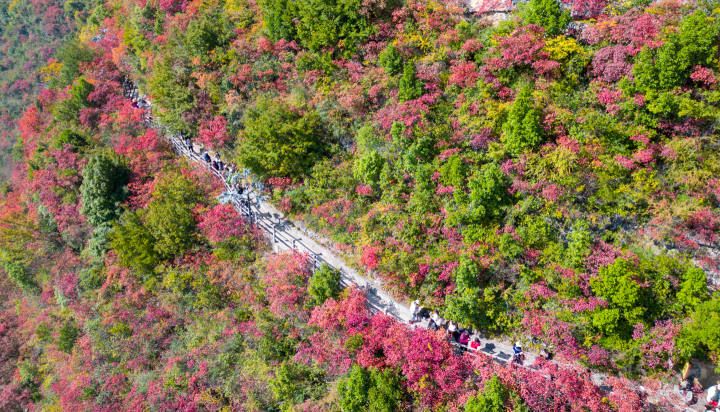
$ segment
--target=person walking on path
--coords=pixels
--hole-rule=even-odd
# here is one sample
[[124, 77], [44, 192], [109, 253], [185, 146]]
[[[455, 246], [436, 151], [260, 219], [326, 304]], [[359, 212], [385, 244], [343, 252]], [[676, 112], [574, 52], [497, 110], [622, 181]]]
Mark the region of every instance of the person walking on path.
[[431, 320], [428, 326], [428, 328], [433, 328], [433, 330], [437, 331], [439, 327], [441, 327], [444, 321], [440, 316], [437, 311], [434, 311], [431, 317]]
[[410, 324], [414, 324], [417, 320], [417, 316], [419, 311], [419, 300], [415, 300], [411, 302], [409, 310], [411, 315]]

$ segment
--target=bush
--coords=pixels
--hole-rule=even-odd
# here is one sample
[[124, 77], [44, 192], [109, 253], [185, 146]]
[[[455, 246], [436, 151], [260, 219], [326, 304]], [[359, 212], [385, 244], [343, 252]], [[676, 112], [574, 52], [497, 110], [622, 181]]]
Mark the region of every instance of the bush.
[[509, 398], [509, 391], [502, 383], [497, 376], [492, 376], [489, 380], [485, 382], [484, 387], [482, 392], [476, 396], [469, 398], [465, 408], [465, 412], [502, 412], [506, 410], [505, 405]]
[[267, 177], [299, 177], [308, 172], [311, 167], [327, 153], [326, 145], [321, 138], [321, 122], [319, 117], [314, 111], [302, 114], [281, 102], [274, 101], [267, 99], [260, 99], [255, 106], [249, 108], [244, 122], [246, 127], [242, 133], [239, 147], [237, 152], [239, 163], [249, 168], [256, 174]]
[[561, 3], [557, 0], [532, 0], [527, 3], [524, 13], [525, 22], [528, 24], [533, 24], [545, 27], [547, 36], [556, 36], [563, 32], [571, 20], [570, 10], [562, 10]]
[[196, 221], [193, 211], [201, 200], [201, 195], [194, 183], [190, 178], [177, 174], [172, 173], [162, 177], [156, 186], [151, 200], [148, 206], [147, 219], [147, 228], [155, 240], [154, 249], [161, 257], [170, 258], [182, 254], [188, 250], [195, 240], [195, 233]]
[[394, 412], [404, 410], [403, 404], [406, 394], [401, 384], [399, 375], [389, 368], [382, 371], [376, 369], [368, 370], [355, 364], [348, 374], [338, 385], [338, 392], [340, 396], [340, 406], [343, 412]]
[[308, 285], [309, 298], [308, 302], [312, 307], [321, 306], [328, 298], [336, 299], [338, 296], [341, 289], [340, 280], [341, 282], [341, 275], [340, 271], [324, 263], [323, 263], [319, 269], [310, 277]]

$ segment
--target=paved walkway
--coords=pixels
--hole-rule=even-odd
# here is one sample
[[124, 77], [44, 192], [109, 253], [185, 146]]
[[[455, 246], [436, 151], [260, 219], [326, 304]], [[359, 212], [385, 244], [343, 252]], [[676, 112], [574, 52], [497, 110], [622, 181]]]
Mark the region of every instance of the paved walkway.
[[[411, 314], [408, 306], [395, 300], [374, 280], [363, 276], [346, 263], [320, 241], [320, 237], [299, 223], [289, 219], [271, 204], [260, 199], [253, 190], [242, 195], [248, 201], [255, 224], [264, 230], [276, 253], [293, 249], [310, 254], [315, 260], [316, 266], [325, 263], [341, 271], [343, 288], [353, 284], [365, 290], [369, 308], [374, 312], [382, 312], [394, 317], [412, 328], [421, 327], [427, 328], [427, 320], [410, 325]], [[182, 155], [194, 163], [207, 168], [220, 179], [228, 190], [230, 189], [223, 172], [219, 172], [204, 161], [201, 153], [197, 146], [194, 150], [188, 147], [181, 136], [163, 133], [178, 153]], [[512, 358], [512, 345], [499, 340], [481, 338], [482, 345], [480, 350], [498, 362], [504, 364]], [[668, 395], [685, 396], [670, 388], [649, 392], [650, 397], [668, 399]], [[592, 380], [605, 391], [613, 390], [603, 384], [608, 376], [604, 374], [593, 373]], [[697, 411], [704, 410], [704, 398], [691, 407], [681, 407], [675, 410]], [[537, 355], [526, 351], [525, 365], [533, 365]], [[233, 204], [239, 213], [247, 214], [247, 208], [233, 200]], [[165, 126], [153, 122], [150, 116], [146, 119], [151, 127], [166, 130]], [[138, 94], [136, 88], [132, 93]], [[638, 390], [646, 390], [640, 386]]]

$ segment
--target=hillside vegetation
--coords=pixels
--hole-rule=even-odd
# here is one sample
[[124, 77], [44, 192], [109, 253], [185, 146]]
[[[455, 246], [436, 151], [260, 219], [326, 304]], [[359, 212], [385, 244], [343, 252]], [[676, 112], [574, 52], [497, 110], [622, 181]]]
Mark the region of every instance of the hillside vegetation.
[[[468, 13], [454, 1], [406, 0], [155, 0], [51, 3], [0, 0], [2, 146], [14, 160], [0, 191], [0, 397], [1, 411], [561, 411], [639, 411], [653, 408], [631, 379], [653, 389], [658, 381], [673, 381], [687, 360], [720, 363], [720, 299], [713, 286], [720, 281], [720, 185], [718, 49], [720, 4], [712, 1], [627, 2], [530, 0], [499, 21]], [[280, 210], [327, 238], [336, 252], [403, 302], [416, 299], [445, 318], [494, 337], [550, 346], [559, 364], [541, 361], [534, 370], [497, 365], [486, 357], [457, 356], [443, 332], [409, 328], [390, 317], [368, 311], [362, 290], [338, 287], [339, 274], [329, 267], [313, 270], [310, 256], [296, 253], [273, 254], [262, 233], [217, 199], [224, 189], [213, 175], [176, 156], [162, 134], [144, 125], [145, 111], [121, 94], [124, 79], [131, 79], [152, 103], [153, 118], [250, 172], [265, 185], [267, 196]], [[589, 381], [586, 368], [610, 374], [613, 393], [605, 393]]]

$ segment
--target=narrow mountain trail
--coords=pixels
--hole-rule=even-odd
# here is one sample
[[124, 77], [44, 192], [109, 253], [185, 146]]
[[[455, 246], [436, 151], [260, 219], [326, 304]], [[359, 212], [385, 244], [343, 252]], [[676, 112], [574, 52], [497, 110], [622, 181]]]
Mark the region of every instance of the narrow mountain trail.
[[[393, 297], [375, 280], [364, 276], [348, 264], [332, 250], [326, 246], [328, 242], [304, 226], [301, 222], [293, 221], [257, 194], [253, 189], [240, 195], [240, 201], [236, 195], [231, 201], [237, 212], [249, 219], [264, 231], [275, 252], [280, 253], [291, 250], [310, 255], [316, 267], [324, 263], [340, 271], [342, 287], [347, 287], [354, 284], [359, 288], [365, 290], [368, 306], [372, 312], [382, 312], [395, 318], [410, 328], [428, 328], [428, 319], [410, 325], [411, 314], [408, 305], [398, 301]], [[181, 136], [170, 133], [165, 125], [152, 121], [148, 114], [147, 123], [148, 127], [156, 129], [171, 143], [175, 151], [197, 166], [206, 168], [220, 180], [228, 192], [234, 190], [228, 183], [225, 174], [215, 169], [203, 159], [204, 150], [196, 143], [189, 147]], [[692, 397], [692, 393], [684, 393], [671, 385], [663, 384], [659, 390], [649, 390], [641, 386], [636, 387], [638, 391], [647, 392], [649, 402], [670, 401], [677, 411], [703, 411], [705, 403], [704, 394], [700, 392], [698, 401], [688, 407], [687, 402]], [[512, 360], [512, 343], [474, 335], [480, 337], [482, 345], [478, 350], [501, 364], [506, 364]], [[604, 384], [609, 375], [600, 373], [592, 373], [591, 380], [604, 391], [612, 393], [612, 388]], [[538, 355], [525, 350], [525, 365], [533, 365]], [[455, 345], [458, 352], [466, 351], [472, 356], [477, 356], [474, 351]], [[552, 361], [561, 366], [578, 367], [573, 363], [567, 363]], [[131, 92], [130, 98], [137, 97], [137, 89], [133, 88]], [[146, 109], [149, 115], [149, 104]]]

